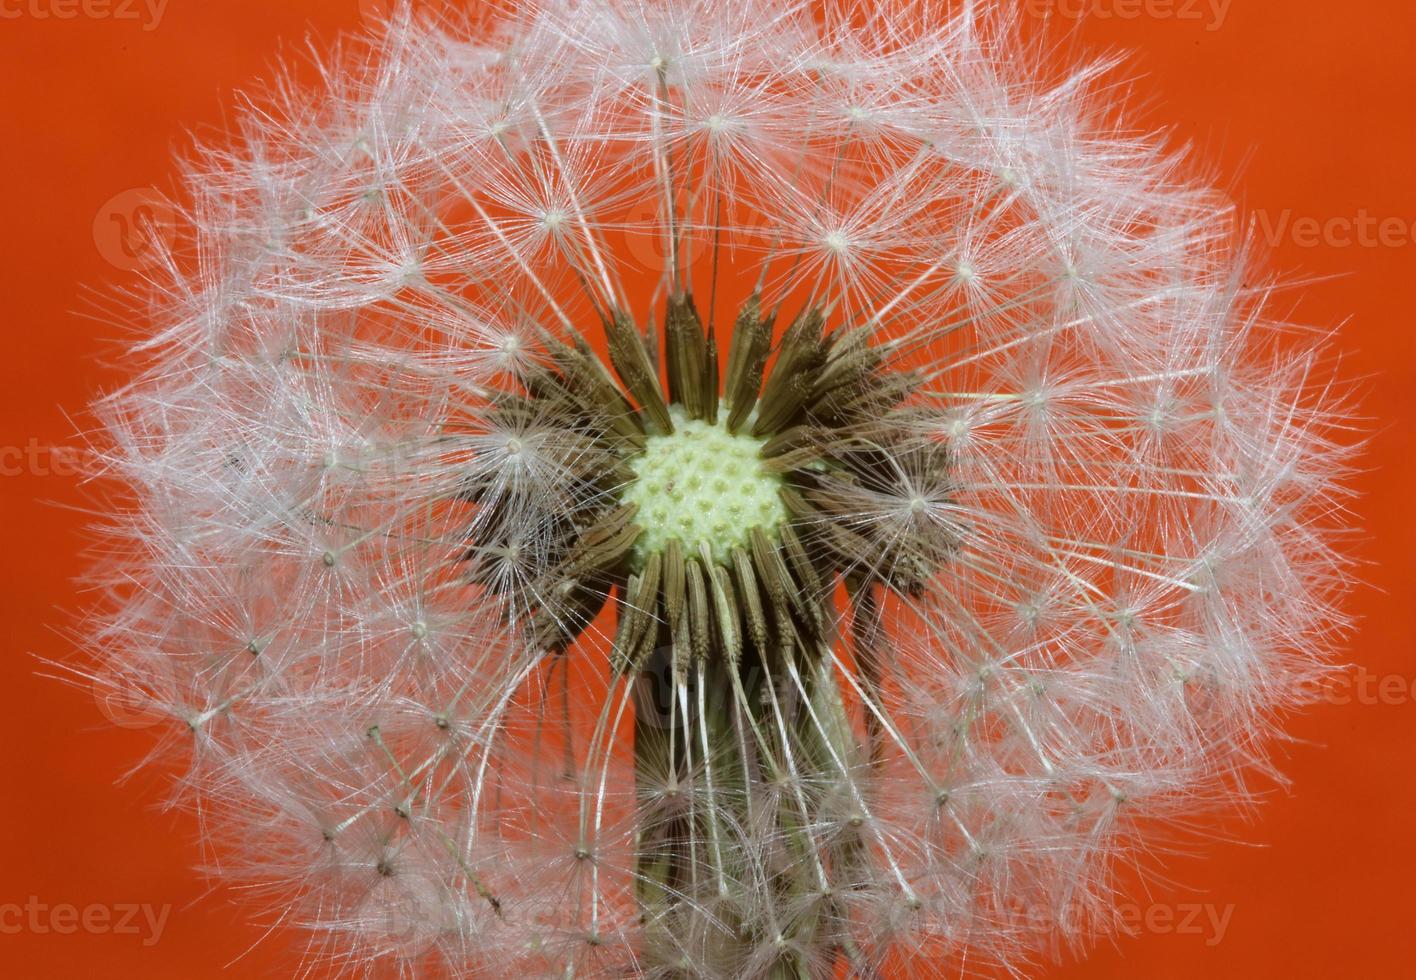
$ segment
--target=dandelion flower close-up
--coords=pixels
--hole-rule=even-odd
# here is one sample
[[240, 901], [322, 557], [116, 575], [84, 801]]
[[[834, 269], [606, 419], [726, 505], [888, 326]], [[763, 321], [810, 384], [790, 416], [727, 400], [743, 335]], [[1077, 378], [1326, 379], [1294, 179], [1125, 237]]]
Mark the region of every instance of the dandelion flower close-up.
[[1342, 646], [1351, 408], [1324, 331], [1292, 324], [1233, 201], [1162, 135], [1135, 128], [1112, 60], [1076, 61], [1060, 72], [1004, 5], [707, 0], [546, 0], [455, 14], [402, 9], [322, 60], [318, 84], [277, 83], [186, 159], [178, 226], [131, 297], [130, 379], [94, 405], [105, 500], [86, 637], [97, 685], [113, 702], [163, 718], [156, 753], [179, 761], [175, 798], [198, 809], [211, 873], [307, 943], [292, 963], [390, 975], [792, 978], [1015, 970], [1114, 933], [1126, 875], [1221, 812], [1248, 808], [1288, 711], [1308, 699]]

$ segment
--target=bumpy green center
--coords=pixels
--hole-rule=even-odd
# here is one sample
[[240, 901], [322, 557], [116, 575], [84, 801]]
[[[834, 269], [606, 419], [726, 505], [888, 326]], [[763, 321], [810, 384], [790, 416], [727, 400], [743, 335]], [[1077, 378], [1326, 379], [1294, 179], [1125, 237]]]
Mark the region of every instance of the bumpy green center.
[[674, 427], [673, 434], [648, 437], [644, 452], [629, 463], [637, 478], [623, 491], [623, 502], [639, 505], [635, 521], [644, 529], [634, 547], [634, 563], [639, 566], [647, 555], [663, 549], [671, 539], [678, 539], [686, 554], [697, 555], [705, 543], [716, 561], [726, 561], [733, 548], [747, 545], [752, 528], [760, 528], [775, 542], [777, 528], [788, 517], [779, 492], [782, 478], [766, 469], [759, 453], [764, 441], [745, 434], [731, 434], [726, 427], [691, 418], [675, 406], [670, 410]]

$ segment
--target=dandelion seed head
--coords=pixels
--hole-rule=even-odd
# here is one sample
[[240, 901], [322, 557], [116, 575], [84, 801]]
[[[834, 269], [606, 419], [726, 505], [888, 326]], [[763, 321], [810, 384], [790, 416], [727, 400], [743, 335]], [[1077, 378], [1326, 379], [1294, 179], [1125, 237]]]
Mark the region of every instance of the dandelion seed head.
[[510, 13], [400, 17], [326, 67], [320, 90], [284, 85], [190, 167], [185, 221], [139, 314], [147, 329], [133, 381], [101, 402], [110, 475], [129, 497], [114, 508], [92, 631], [99, 691], [154, 718], [189, 768], [182, 782], [222, 851], [221, 874], [312, 932], [311, 951], [350, 972], [752, 978], [990, 963], [1014, 972], [1038, 953], [1094, 938], [1114, 923], [1118, 863], [1154, 847], [1149, 828], [1235, 799], [1341, 636], [1344, 405], [1319, 340], [1274, 320], [1251, 248], [1232, 238], [1232, 202], [1191, 179], [1187, 161], [1126, 128], [1103, 68], [1083, 64], [1057, 77], [988, 3], [926, 20], [917, 8], [731, 0], [547, 0]]

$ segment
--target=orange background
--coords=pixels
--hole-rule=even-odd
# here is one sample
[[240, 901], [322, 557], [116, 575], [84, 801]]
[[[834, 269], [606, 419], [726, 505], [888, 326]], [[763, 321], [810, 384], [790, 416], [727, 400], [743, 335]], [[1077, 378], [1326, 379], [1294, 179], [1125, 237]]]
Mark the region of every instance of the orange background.
[[[1165, 867], [1166, 878], [1133, 895], [1137, 934], [1041, 973], [1046, 977], [1270, 978], [1411, 976], [1416, 861], [1416, 536], [1410, 508], [1416, 486], [1416, 332], [1412, 328], [1416, 297], [1416, 7], [1407, 0], [1024, 0], [1027, 25], [1090, 48], [1127, 48], [1149, 126], [1175, 125], [1273, 236], [1272, 268], [1290, 277], [1317, 280], [1280, 298], [1301, 322], [1338, 327], [1347, 378], [1365, 378], [1362, 408], [1372, 434], [1356, 505], [1364, 531], [1354, 547], [1368, 585], [1352, 597], [1351, 683], [1291, 725], [1299, 741], [1279, 751], [1292, 790], [1275, 792], [1253, 820], [1233, 819]], [[199, 857], [193, 816], [156, 811], [165, 778], [153, 770], [114, 785], [151, 744], [151, 732], [112, 728], [88, 694], [48, 679], [41, 659], [72, 658], [72, 612], [84, 604], [72, 581], [83, 569], [83, 489], [63, 451], [90, 396], [120, 379], [121, 329], [89, 318], [85, 290], [123, 281], [122, 221], [141, 211], [147, 188], [168, 186], [188, 131], [209, 132], [228, 118], [232, 93], [313, 36], [317, 46], [354, 27], [379, 0], [171, 0], [155, 21], [143, 0], [0, 0], [0, 171], [5, 203], [0, 231], [3, 349], [0, 365], [0, 600], [4, 639], [0, 684], [0, 904], [172, 906], [159, 941], [101, 931], [0, 933], [0, 977], [144, 977], [288, 976], [295, 971], [291, 936], [250, 925], [244, 908], [188, 870]], [[1230, 915], [1221, 935], [1200, 918], [1184, 927], [1193, 905]], [[1084, 8], [1095, 15], [1080, 27], [1071, 15]]]

